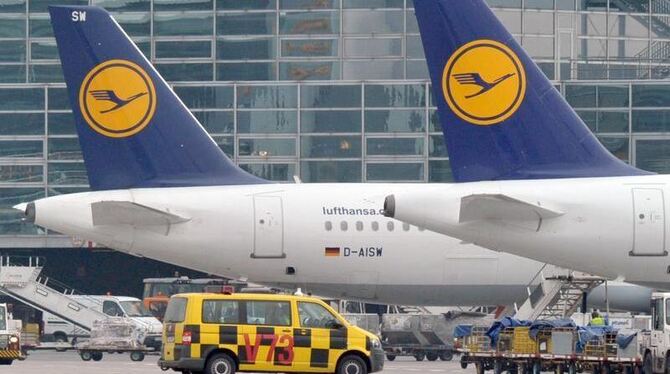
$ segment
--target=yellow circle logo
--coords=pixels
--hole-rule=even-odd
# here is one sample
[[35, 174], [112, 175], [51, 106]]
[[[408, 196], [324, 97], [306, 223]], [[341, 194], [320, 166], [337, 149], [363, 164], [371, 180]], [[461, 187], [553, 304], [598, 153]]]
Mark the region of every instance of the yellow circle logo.
[[516, 112], [523, 100], [526, 88], [526, 78], [524, 69], [518, 57], [510, 48], [503, 44], [492, 40], [478, 40], [466, 44], [459, 48], [451, 57], [444, 68], [442, 80], [442, 87], [444, 96], [450, 108], [458, 117], [472, 124], [484, 126], [497, 124], [507, 119]]
[[139, 132], [147, 126], [153, 117], [156, 106], [156, 96], [154, 84], [148, 74], [137, 64], [124, 60], [110, 60], [98, 65], [90, 71], [84, 79], [79, 92], [79, 104], [85, 120], [93, 130], [105, 136], [119, 138], [131, 136]]

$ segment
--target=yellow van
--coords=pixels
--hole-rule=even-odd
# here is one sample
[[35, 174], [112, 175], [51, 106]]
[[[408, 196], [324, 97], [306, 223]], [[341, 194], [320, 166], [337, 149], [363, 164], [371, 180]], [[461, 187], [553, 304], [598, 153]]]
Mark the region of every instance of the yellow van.
[[364, 374], [383, 370], [384, 354], [379, 339], [373, 334], [350, 324], [329, 306], [316, 298], [287, 295], [249, 294], [220, 294], [194, 293], [173, 295], [170, 299], [164, 319], [163, 346], [159, 366], [164, 370], [170, 369], [186, 372], [203, 372], [207, 374], [233, 374], [237, 372], [301, 372], [349, 374]]

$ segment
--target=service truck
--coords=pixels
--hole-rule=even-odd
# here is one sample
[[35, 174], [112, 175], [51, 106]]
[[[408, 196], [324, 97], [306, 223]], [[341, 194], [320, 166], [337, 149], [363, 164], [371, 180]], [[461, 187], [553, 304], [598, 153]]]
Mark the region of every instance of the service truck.
[[[124, 317], [134, 322], [137, 326], [146, 330], [146, 334], [142, 344], [160, 351], [161, 345], [162, 323], [151, 314], [144, 306], [141, 300], [133, 297], [106, 295], [74, 295], [71, 297], [78, 302], [88, 307], [101, 312], [111, 317]], [[49, 313], [43, 313], [44, 333], [46, 340], [52, 340], [61, 343], [71, 342], [75, 338], [89, 336], [89, 332], [77, 327]]]
[[649, 338], [645, 340], [644, 344], [643, 369], [644, 374], [663, 373], [670, 371], [670, 293], [663, 293], [660, 292], [652, 294], [651, 306], [652, 308], [652, 328], [649, 334]]
[[458, 335], [459, 344], [462, 348], [461, 366], [465, 369], [470, 364], [475, 364], [476, 374], [483, 374], [487, 370], [493, 370], [494, 374], [500, 374], [507, 369], [523, 373], [530, 371], [535, 374], [545, 371], [567, 372], [573, 374], [581, 370], [604, 374], [619, 373], [651, 374], [670, 373], [670, 293], [654, 292], [651, 296], [651, 328], [619, 328], [599, 325], [581, 326], [570, 324], [566, 320], [550, 321], [538, 321], [527, 325], [525, 321], [517, 321], [517, 325], [502, 328], [494, 341], [488, 326], [460, 326], [463, 333]]
[[21, 345], [20, 332], [13, 328], [16, 324], [8, 318], [9, 316], [7, 304], [0, 304], [0, 365], [11, 365], [15, 359], [21, 360], [25, 359], [25, 355], [22, 354]]

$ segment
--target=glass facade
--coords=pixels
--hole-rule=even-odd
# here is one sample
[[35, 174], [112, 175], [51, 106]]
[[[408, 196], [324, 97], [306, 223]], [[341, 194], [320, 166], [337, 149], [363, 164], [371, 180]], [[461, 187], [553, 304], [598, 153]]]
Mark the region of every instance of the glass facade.
[[[411, 0], [62, 0], [58, 3], [89, 4], [107, 7], [167, 80], [223, 150], [245, 170], [267, 179], [290, 182], [295, 174], [305, 182], [451, 182], [448, 157], [431, 97], [425, 61]], [[670, 76], [670, 0], [487, 0], [495, 12], [609, 150], [622, 159], [644, 169], [670, 173], [670, 82], [660, 80]], [[0, 248], [73, 246], [70, 240], [21, 222], [11, 205], [36, 198], [87, 190], [87, 179], [47, 11], [48, 0], [15, 0], [0, 3]]]

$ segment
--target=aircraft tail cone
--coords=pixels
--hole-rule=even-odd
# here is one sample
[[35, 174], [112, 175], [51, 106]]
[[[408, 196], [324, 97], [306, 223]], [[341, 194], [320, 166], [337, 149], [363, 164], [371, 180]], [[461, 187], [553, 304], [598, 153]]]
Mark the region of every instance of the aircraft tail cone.
[[19, 210], [23, 212], [24, 214], [23, 220], [32, 223], [36, 222], [35, 221], [35, 217], [36, 213], [34, 201], [29, 203], [23, 203], [13, 206], [13, 209]]

